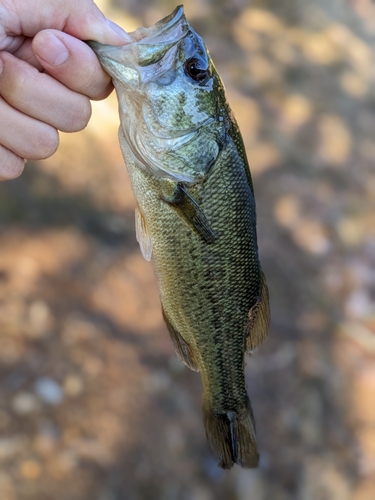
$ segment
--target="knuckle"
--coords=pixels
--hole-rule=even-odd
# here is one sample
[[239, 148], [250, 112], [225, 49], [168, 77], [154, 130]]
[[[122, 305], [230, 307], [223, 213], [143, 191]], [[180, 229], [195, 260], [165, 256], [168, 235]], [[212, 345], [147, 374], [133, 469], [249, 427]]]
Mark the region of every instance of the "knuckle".
[[30, 81], [34, 79], [35, 75], [32, 67], [27, 65], [23, 65], [22, 71], [19, 71], [16, 65], [18, 62], [15, 64], [8, 62], [4, 66], [4, 73], [2, 77], [2, 94], [4, 94], [8, 100], [11, 99], [13, 105], [17, 106], [22, 99], [23, 94], [28, 85], [29, 85]]
[[71, 107], [71, 111], [67, 117], [64, 124], [60, 129], [61, 131], [66, 132], [78, 132], [86, 127], [91, 116], [91, 105], [89, 99], [80, 95], [79, 103]]
[[101, 96], [107, 96], [112, 89], [112, 82], [108, 76], [100, 67], [95, 64], [88, 67], [83, 78], [81, 80], [79, 91], [91, 99], [101, 99]]
[[42, 127], [35, 139], [29, 152], [25, 157], [31, 160], [35, 160], [44, 159], [49, 157], [53, 155], [57, 149], [59, 144], [59, 136], [57, 130], [50, 126], [46, 125]]
[[106, 98], [110, 95], [113, 90], [113, 85], [111, 80], [107, 85], [102, 87], [92, 98], [94, 100], [102, 100]]
[[31, 76], [29, 71], [26, 69], [21, 72], [14, 72], [12, 75], [12, 82], [11, 88], [15, 96], [20, 95], [20, 94], [28, 84], [28, 80], [29, 81]]
[[24, 169], [24, 160], [16, 155], [10, 151], [0, 146], [0, 181], [11, 180], [16, 178], [20, 176]]
[[17, 178], [23, 173], [25, 164], [24, 160], [20, 158], [17, 158], [13, 163], [11, 170], [11, 179], [15, 179]]
[[82, 82], [80, 91], [84, 94], [88, 96], [91, 96], [93, 92], [94, 94], [96, 88], [98, 84], [98, 76], [97, 71], [93, 68], [89, 68], [87, 72], [86, 71], [86, 75], [85, 79], [82, 79]]

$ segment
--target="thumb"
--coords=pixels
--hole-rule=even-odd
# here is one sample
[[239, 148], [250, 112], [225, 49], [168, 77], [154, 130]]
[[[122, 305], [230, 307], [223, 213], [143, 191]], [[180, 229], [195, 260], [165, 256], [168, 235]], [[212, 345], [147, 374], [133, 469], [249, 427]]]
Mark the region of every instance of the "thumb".
[[[97, 6], [92, 0], [54, 0], [63, 5], [67, 15], [66, 21], [63, 29], [52, 26], [46, 26], [46, 28], [59, 29], [81, 40], [95, 40], [107, 44], [117, 45], [126, 43], [132, 41], [123, 29], [112, 21], [106, 18]], [[37, 0], [44, 2], [46, 0]]]
[[104, 15], [92, 0], [51, 0], [47, 2], [43, 0], [11, 0], [9, 8], [4, 8], [0, 20], [0, 38], [9, 35], [14, 37], [23, 35], [32, 38], [39, 32], [45, 29], [53, 29], [65, 32], [81, 40], [88, 40], [92, 39], [104, 43], [118, 45], [131, 41], [125, 31], [111, 21], [107, 20]]
[[102, 12], [93, 4], [95, 7], [92, 12], [86, 13], [80, 17], [70, 15], [63, 31], [73, 36], [82, 40], [95, 40], [105, 44], [118, 45], [132, 42], [131, 37], [119, 26], [111, 20], [106, 18]]

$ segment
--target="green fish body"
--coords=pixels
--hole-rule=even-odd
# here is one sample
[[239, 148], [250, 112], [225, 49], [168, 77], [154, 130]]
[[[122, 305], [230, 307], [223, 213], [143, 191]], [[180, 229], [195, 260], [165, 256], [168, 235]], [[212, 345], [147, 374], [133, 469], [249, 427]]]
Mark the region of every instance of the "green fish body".
[[185, 20], [182, 7], [178, 7], [172, 14], [149, 29], [142, 28], [131, 34], [134, 42], [120, 48], [89, 42], [107, 72], [111, 75], [118, 95], [121, 123], [119, 134], [121, 146], [137, 202], [136, 217], [137, 238], [145, 258], [152, 261], [159, 286], [163, 315], [178, 355], [187, 366], [201, 373], [203, 388], [203, 412], [207, 439], [222, 468], [230, 468], [235, 462], [244, 468], [257, 467], [258, 461], [254, 420], [246, 389], [244, 373], [244, 354], [261, 344], [267, 334], [269, 319], [268, 291], [258, 258], [255, 203], [251, 177], [240, 132], [226, 100], [223, 84], [201, 39]]

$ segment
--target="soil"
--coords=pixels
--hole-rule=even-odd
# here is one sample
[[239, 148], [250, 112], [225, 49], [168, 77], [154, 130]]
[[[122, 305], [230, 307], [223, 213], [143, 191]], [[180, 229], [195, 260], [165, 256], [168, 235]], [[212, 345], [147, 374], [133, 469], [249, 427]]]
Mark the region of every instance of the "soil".
[[[226, 86], [230, 102], [243, 133], [256, 192], [260, 257], [271, 293], [272, 323], [267, 341], [247, 359], [246, 377], [255, 415], [261, 460], [258, 470], [219, 470], [208, 448], [202, 423], [200, 377], [178, 361], [161, 315], [157, 288], [151, 266], [142, 258], [134, 234], [134, 200], [117, 141], [118, 114], [115, 96], [93, 105], [93, 118], [85, 131], [73, 135], [62, 134], [59, 152], [44, 162], [29, 162], [21, 178], [0, 184], [0, 499], [7, 500], [370, 500], [375, 498], [375, 155], [375, 5], [369, 0], [347, 2], [311, 0], [225, 1], [193, 0], [186, 2], [187, 17], [204, 38]], [[176, 4], [167, 0], [98, 1], [108, 16], [128, 30], [151, 24], [170, 12]]]

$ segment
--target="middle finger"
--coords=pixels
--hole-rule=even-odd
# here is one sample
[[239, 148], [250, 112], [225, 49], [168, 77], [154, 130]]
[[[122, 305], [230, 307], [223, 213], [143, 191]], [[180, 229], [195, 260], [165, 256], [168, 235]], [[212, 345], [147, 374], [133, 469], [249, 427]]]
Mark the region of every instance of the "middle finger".
[[91, 114], [91, 106], [88, 97], [71, 90], [61, 83], [46, 73], [41, 73], [31, 65], [7, 52], [2, 51], [0, 55], [0, 83], [0, 95], [13, 107], [21, 112], [48, 124], [55, 128], [65, 132], [72, 132], [80, 130], [86, 126]]

